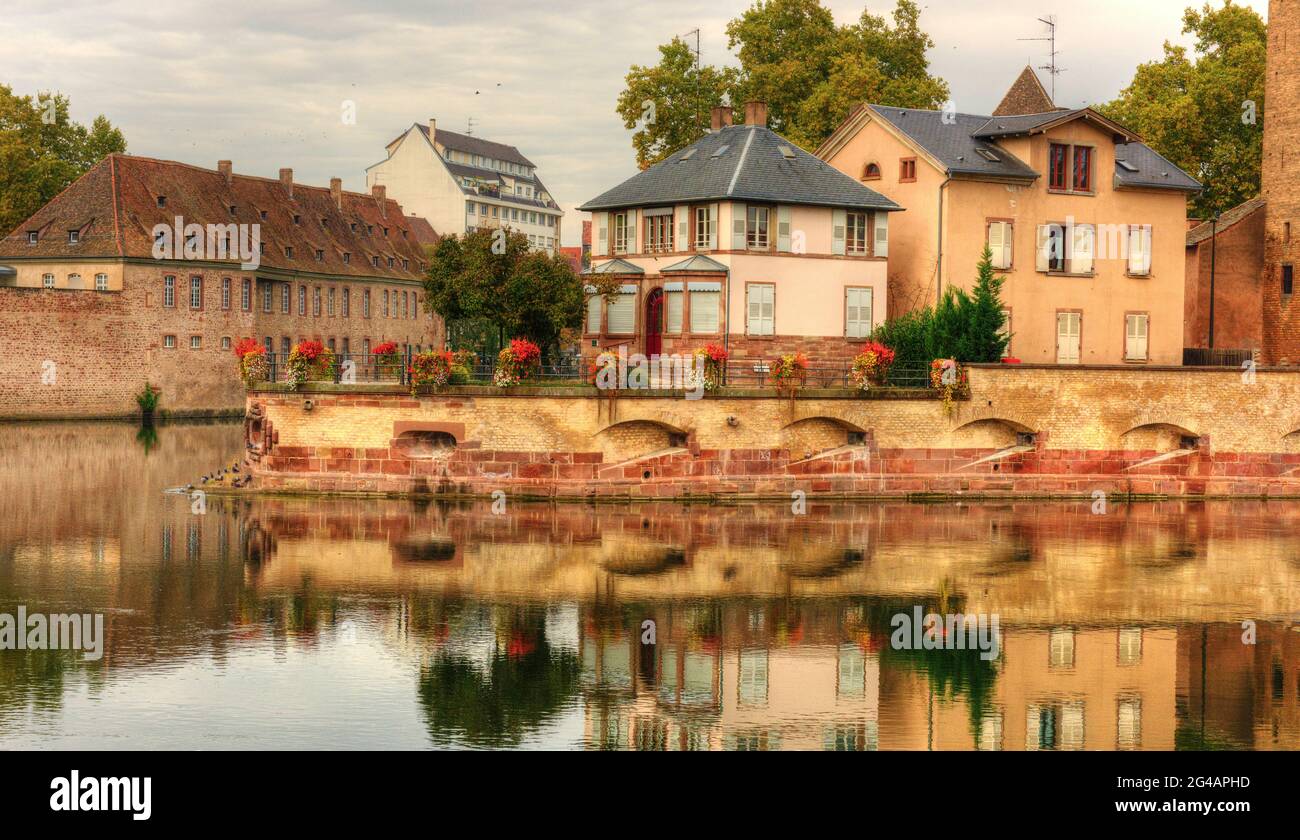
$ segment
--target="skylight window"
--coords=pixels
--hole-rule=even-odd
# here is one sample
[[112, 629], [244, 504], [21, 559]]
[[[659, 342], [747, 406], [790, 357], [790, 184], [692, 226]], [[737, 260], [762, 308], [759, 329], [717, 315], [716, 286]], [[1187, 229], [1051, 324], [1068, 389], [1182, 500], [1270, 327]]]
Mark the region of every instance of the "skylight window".
[[779, 145], [778, 149], [784, 158], [788, 160], [792, 160], [795, 158], [795, 154], [792, 148], [786, 145]]
[[711, 155], [712, 158], [718, 158], [722, 156], [726, 153], [729, 148], [729, 145], [723, 145], [713, 152]]
[[981, 157], [991, 162], [1000, 162], [1000, 158], [990, 150], [985, 148], [977, 148], [976, 151]]
[[686, 151], [678, 160], [678, 162], [683, 162], [693, 157], [697, 150], [696, 148], [691, 148]]
[[1117, 165], [1129, 172], [1133, 172], [1135, 173], [1139, 171], [1137, 167], [1130, 163], [1124, 160], [1116, 160]]

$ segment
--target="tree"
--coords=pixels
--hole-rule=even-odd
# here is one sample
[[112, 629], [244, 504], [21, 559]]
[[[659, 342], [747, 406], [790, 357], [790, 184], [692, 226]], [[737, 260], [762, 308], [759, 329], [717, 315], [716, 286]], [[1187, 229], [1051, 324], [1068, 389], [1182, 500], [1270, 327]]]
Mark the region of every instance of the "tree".
[[[664, 58], [656, 68], [633, 67], [627, 78], [628, 88], [619, 96], [618, 111], [629, 129], [641, 126], [632, 138], [639, 165], [647, 167], [702, 136], [707, 129], [709, 108], [728, 98], [733, 105], [752, 99], [767, 102], [769, 126], [805, 148], [814, 149], [862, 102], [917, 108], [938, 108], [948, 98], [948, 85], [930, 74], [926, 52], [934, 43], [919, 27], [919, 8], [915, 0], [898, 0], [892, 23], [864, 11], [857, 23], [839, 27], [819, 0], [760, 0], [728, 24], [729, 47], [737, 52], [741, 68], [697, 67], [694, 54], [679, 38], [659, 48]], [[647, 103], [655, 103], [653, 124], [640, 120]]]
[[1163, 60], [1139, 65], [1130, 85], [1115, 99], [1099, 108], [1103, 113], [1139, 133], [1150, 146], [1204, 184], [1206, 189], [1192, 200], [1191, 212], [1203, 217], [1222, 212], [1259, 194], [1262, 153], [1262, 117], [1265, 105], [1266, 25], [1255, 11], [1226, 0], [1221, 9], [1206, 5], [1199, 11], [1190, 7], [1183, 12], [1183, 33], [1195, 34], [1194, 55], [1189, 57], [1186, 48], [1165, 43]]
[[40, 93], [36, 96], [16, 96], [8, 86], [0, 85], [0, 190], [0, 235], [7, 234], [108, 154], [127, 150], [123, 134], [103, 116], [96, 117], [89, 129], [70, 120], [68, 97], [54, 93]]
[[1010, 337], [1004, 333], [1005, 315], [1000, 293], [1004, 280], [993, 271], [991, 249], [985, 245], [978, 267], [978, 278], [969, 296], [966, 312], [966, 329], [957, 351], [957, 358], [961, 361], [992, 363], [1000, 361], [1003, 357]]
[[627, 88], [618, 97], [617, 111], [628, 129], [638, 128], [632, 139], [639, 166], [644, 169], [704, 135], [710, 127], [711, 108], [723, 103], [725, 96], [735, 83], [737, 72], [735, 68], [697, 67], [695, 55], [681, 38], [674, 38], [670, 43], [660, 46], [661, 62], [652, 68], [633, 64], [626, 77]]
[[586, 298], [584, 284], [563, 256], [530, 250], [524, 234], [481, 228], [460, 236], [444, 236], [433, 249], [425, 281], [426, 299], [431, 310], [440, 315], [452, 330], [480, 350], [494, 331], [498, 348], [509, 338], [526, 337], [533, 341], [552, 359], [559, 354], [561, 332], [580, 326]]

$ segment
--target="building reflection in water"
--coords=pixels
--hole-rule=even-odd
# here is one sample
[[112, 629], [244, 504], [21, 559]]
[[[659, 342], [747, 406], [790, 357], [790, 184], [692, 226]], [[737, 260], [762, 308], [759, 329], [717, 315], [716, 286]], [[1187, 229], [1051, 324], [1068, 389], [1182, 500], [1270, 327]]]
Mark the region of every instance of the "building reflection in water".
[[[240, 429], [228, 426], [163, 426], [145, 449], [130, 427], [101, 424], [32, 427], [0, 444], [0, 500], [0, 610], [104, 611], [109, 636], [102, 662], [85, 662], [72, 653], [0, 652], [0, 744], [41, 742], [32, 720], [57, 721], [64, 704], [149, 687], [160, 671], [212, 681], [274, 681], [278, 670], [308, 657], [327, 688], [367, 700], [335, 720], [329, 707], [295, 718], [296, 703], [247, 706], [243, 723], [345, 739], [409, 716], [422, 730], [396, 745], [674, 750], [761, 749], [1106, 750], [1300, 747], [1300, 638], [1291, 619], [1300, 602], [1299, 506], [1275, 503], [1150, 503], [1115, 506], [1095, 517], [1087, 504], [929, 505], [813, 505], [806, 516], [790, 516], [785, 506], [513, 505], [498, 516], [485, 504], [394, 501], [208, 498], [206, 515], [192, 515], [187, 497], [161, 493], [234, 458]], [[990, 663], [974, 651], [892, 649], [890, 619], [917, 606], [928, 612], [998, 614], [1001, 655]], [[127, 735], [152, 725], [126, 705], [116, 710]], [[1242, 644], [1243, 620], [1254, 621], [1255, 644]], [[302, 685], [299, 703], [307, 705], [320, 686]], [[210, 746], [196, 729], [191, 746]]]

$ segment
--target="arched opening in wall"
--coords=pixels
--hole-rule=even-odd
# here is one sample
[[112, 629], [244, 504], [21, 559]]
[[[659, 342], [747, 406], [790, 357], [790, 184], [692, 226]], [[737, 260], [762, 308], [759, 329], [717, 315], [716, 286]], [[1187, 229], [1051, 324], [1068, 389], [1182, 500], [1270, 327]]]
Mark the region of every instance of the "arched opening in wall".
[[603, 454], [605, 463], [617, 463], [666, 450], [685, 448], [687, 444], [687, 433], [682, 430], [661, 422], [649, 420], [630, 420], [613, 424], [596, 434], [593, 441]]
[[429, 460], [447, 460], [454, 454], [457, 444], [455, 437], [449, 433], [440, 431], [405, 431], [395, 439], [394, 448], [407, 458]]
[[951, 432], [951, 447], [963, 449], [1000, 449], [1020, 445], [1032, 445], [1033, 430], [1020, 423], [1003, 418], [986, 418], [966, 423]]
[[1300, 453], [1300, 424], [1295, 429], [1282, 437], [1281, 451], [1287, 453]]
[[1179, 425], [1167, 423], [1145, 423], [1132, 428], [1121, 435], [1119, 439], [1119, 448], [1126, 451], [1149, 452], [1161, 454], [1196, 448], [1198, 436], [1195, 432]]
[[418, 538], [408, 538], [392, 544], [392, 556], [395, 564], [434, 564], [447, 563], [456, 559], [457, 547], [454, 541], [433, 537], [424, 539]]
[[686, 555], [684, 549], [672, 546], [668, 547], [651, 545], [638, 548], [626, 547], [616, 556], [605, 560], [602, 564], [603, 568], [613, 574], [621, 576], [638, 576], [653, 575], [686, 566]]
[[861, 180], [875, 180], [881, 178], [881, 169], [879, 164], [875, 162], [867, 162], [864, 167]]
[[804, 460], [828, 451], [851, 445], [862, 445], [866, 443], [867, 432], [855, 425], [836, 418], [820, 416], [801, 419], [787, 425], [781, 431], [781, 448], [789, 451], [791, 461]]

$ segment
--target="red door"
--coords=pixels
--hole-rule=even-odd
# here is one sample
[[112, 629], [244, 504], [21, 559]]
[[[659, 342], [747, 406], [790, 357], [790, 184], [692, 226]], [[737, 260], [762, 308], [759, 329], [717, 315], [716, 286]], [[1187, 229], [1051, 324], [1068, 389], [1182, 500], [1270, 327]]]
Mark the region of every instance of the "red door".
[[662, 353], [663, 288], [656, 288], [648, 295], [646, 303], [645, 336], [645, 352], [648, 357]]

